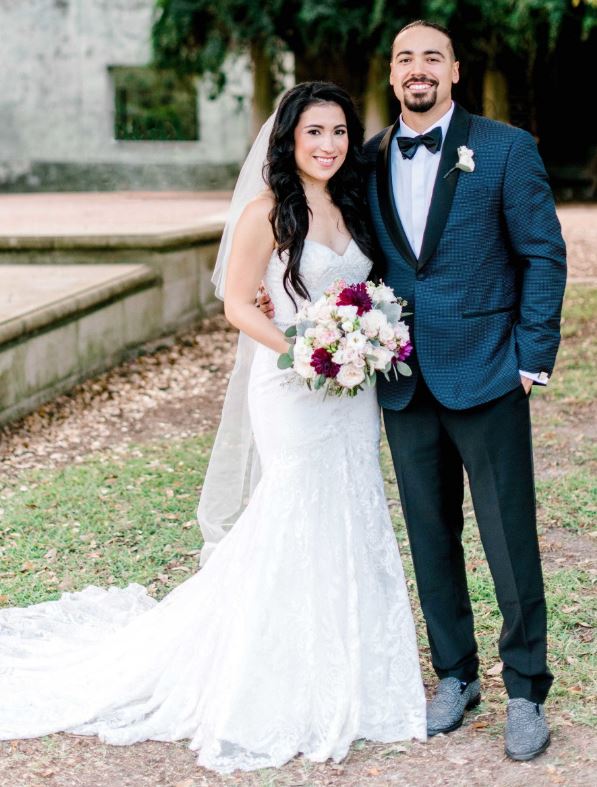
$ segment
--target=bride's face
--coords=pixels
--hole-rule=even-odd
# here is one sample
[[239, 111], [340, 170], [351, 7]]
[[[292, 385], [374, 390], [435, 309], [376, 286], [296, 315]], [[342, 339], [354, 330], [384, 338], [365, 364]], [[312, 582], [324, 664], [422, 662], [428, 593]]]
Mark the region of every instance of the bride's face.
[[329, 102], [311, 105], [301, 114], [294, 133], [296, 165], [302, 180], [327, 182], [336, 174], [346, 159], [349, 143], [346, 119], [342, 108], [337, 104]]

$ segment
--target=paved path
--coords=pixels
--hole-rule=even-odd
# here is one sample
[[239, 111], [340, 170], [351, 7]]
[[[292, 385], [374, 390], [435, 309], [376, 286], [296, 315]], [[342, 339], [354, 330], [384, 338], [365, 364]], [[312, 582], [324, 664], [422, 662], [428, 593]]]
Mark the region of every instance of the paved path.
[[[230, 192], [97, 192], [99, 193], [0, 194], [0, 238], [15, 237], [41, 237], [89, 235], [140, 235], [194, 229], [206, 221], [218, 221], [225, 218], [230, 196]], [[597, 279], [597, 204], [579, 203], [558, 206], [558, 212], [569, 248], [570, 266], [570, 277], [576, 279]]]

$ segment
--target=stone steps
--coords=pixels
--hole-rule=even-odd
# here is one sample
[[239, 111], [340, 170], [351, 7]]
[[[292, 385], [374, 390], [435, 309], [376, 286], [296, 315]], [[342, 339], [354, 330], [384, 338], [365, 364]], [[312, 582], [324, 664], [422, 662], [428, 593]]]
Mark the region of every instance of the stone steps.
[[3, 195], [0, 199], [0, 423], [18, 417], [81, 380], [115, 364], [148, 342], [181, 330], [222, 307], [215, 299], [210, 280], [230, 196], [224, 193], [123, 193], [105, 194], [69, 194]]

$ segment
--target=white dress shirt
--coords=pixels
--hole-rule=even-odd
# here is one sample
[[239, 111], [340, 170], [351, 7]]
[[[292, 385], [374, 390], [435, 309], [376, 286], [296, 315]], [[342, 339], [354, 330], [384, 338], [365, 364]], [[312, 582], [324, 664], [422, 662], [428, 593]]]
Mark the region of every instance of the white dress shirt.
[[[454, 109], [453, 101], [447, 112], [435, 123], [421, 132], [417, 132], [409, 127], [401, 115], [398, 129], [391, 142], [390, 156], [393, 193], [399, 216], [408, 241], [416, 256], [420, 256], [423, 238], [432, 196], [441, 156], [441, 151], [432, 154], [424, 145], [419, 145], [412, 159], [404, 158], [401, 153], [396, 142], [397, 136], [413, 137], [427, 133], [438, 126], [442, 129], [442, 146], [443, 146]], [[540, 384], [546, 384], [548, 379], [545, 372], [537, 373], [520, 371], [520, 374]]]
[[[392, 184], [397, 210], [407, 238], [416, 256], [420, 255], [421, 247], [433, 190], [442, 152], [432, 153], [422, 144], [418, 147], [412, 159], [404, 159], [395, 140], [397, 136], [415, 137], [420, 134], [407, 126], [401, 116], [398, 130], [391, 144], [391, 152]], [[425, 134], [433, 128], [440, 126], [442, 130], [442, 140], [444, 140], [454, 111], [454, 104], [452, 103], [449, 110], [435, 123], [420, 133]]]

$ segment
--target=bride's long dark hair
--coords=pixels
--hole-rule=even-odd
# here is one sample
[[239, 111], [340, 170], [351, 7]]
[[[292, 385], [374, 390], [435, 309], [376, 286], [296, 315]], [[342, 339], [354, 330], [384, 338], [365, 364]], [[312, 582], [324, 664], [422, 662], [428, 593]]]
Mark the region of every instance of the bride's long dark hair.
[[368, 257], [373, 258], [373, 246], [366, 216], [365, 201], [365, 162], [362, 152], [364, 131], [351, 98], [343, 89], [333, 83], [316, 81], [298, 84], [286, 93], [278, 108], [269, 142], [264, 177], [274, 195], [275, 203], [270, 215], [270, 219], [280, 258], [284, 252], [288, 252], [287, 265], [283, 280], [285, 290], [294, 302], [293, 292], [307, 299], [309, 294], [301, 278], [299, 264], [309, 226], [309, 210], [305, 194], [296, 165], [294, 151], [294, 132], [301, 115], [308, 107], [321, 103], [335, 103], [343, 110], [346, 120], [348, 139], [348, 149], [345, 161], [338, 171], [328, 182], [327, 189], [334, 204], [339, 208], [345, 224], [353, 239]]

